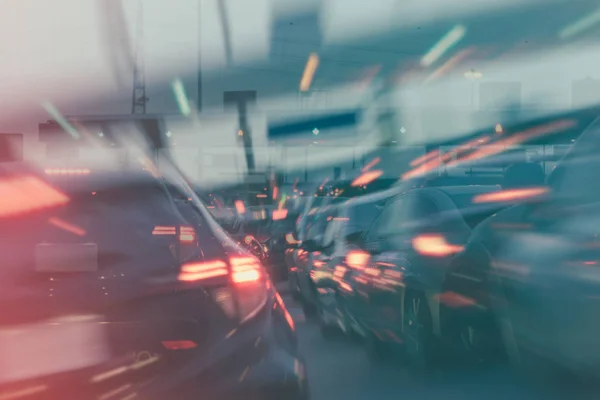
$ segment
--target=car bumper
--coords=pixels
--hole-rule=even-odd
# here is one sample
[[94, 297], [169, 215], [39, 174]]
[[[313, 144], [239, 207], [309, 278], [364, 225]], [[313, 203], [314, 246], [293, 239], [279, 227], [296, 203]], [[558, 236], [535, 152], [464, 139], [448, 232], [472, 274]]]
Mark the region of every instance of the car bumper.
[[212, 354], [197, 357], [187, 365], [147, 390], [148, 398], [156, 399], [173, 398], [178, 400], [196, 399], [200, 398], [226, 400], [249, 399], [273, 400], [278, 399], [308, 399], [309, 395], [304, 363], [297, 350], [296, 338], [293, 326], [286, 317], [287, 311], [279, 305], [276, 300], [269, 304], [251, 321], [234, 332], [218, 346], [212, 349]]

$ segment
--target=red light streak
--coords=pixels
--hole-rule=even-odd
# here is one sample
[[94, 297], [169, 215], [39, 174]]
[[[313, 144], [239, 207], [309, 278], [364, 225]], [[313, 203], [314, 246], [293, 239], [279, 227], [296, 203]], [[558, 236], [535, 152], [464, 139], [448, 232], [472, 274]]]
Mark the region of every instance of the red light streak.
[[65, 204], [70, 201], [68, 197], [39, 179], [32, 176], [25, 176], [11, 179], [0, 182], [0, 217], [16, 215], [41, 209], [53, 207]]
[[375, 158], [362, 168], [362, 172], [365, 172], [369, 170], [380, 162], [380, 157], [377, 157]]
[[358, 250], [353, 250], [348, 253], [346, 257], [346, 264], [352, 268], [361, 270], [365, 268], [370, 259], [370, 255], [366, 252]]
[[423, 234], [425, 235], [420, 235], [413, 238], [412, 243], [413, 247], [419, 254], [427, 256], [440, 257], [448, 256], [454, 254], [463, 250], [463, 246], [460, 246], [449, 244], [443, 236], [438, 234]]
[[427, 161], [429, 161], [434, 158], [439, 156], [440, 154], [439, 150], [436, 149], [417, 158], [410, 162], [410, 166], [414, 167]]
[[85, 230], [75, 225], [69, 223], [61, 219], [54, 217], [52, 217], [47, 221], [51, 224], [59, 228], [78, 236], [85, 236], [86, 232]]
[[548, 193], [549, 189], [545, 187], [532, 187], [534, 188], [510, 189], [494, 192], [481, 194], [473, 198], [473, 203], [479, 203], [502, 202], [520, 200], [526, 199], [539, 196]]
[[562, 120], [531, 128], [526, 130], [512, 135], [504, 139], [494, 142], [492, 146], [483, 147], [469, 154], [461, 159], [456, 160], [448, 164], [448, 166], [454, 166], [465, 162], [478, 160], [487, 157], [503, 152], [505, 148], [517, 145], [523, 142], [553, 133], [571, 128], [577, 125], [577, 122], [572, 120]]
[[351, 184], [351, 186], [355, 186], [353, 187], [365, 185], [377, 179], [382, 175], [383, 175], [383, 171], [381, 170], [371, 170], [373, 171], [368, 171], [362, 174], [354, 180]]

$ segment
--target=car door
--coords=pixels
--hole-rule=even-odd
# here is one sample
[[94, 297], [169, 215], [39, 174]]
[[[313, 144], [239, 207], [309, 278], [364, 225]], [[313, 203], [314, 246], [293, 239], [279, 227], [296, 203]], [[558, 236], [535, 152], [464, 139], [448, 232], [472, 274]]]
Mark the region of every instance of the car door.
[[406, 253], [409, 243], [410, 230], [407, 226], [407, 221], [412, 212], [413, 204], [411, 195], [402, 195], [390, 200], [379, 218], [380, 222], [371, 227], [370, 234], [365, 240], [365, 247], [371, 255], [369, 264], [360, 278], [363, 288], [363, 297], [368, 300], [362, 310], [367, 327], [374, 331], [384, 340], [393, 340], [398, 341], [401, 321], [402, 298], [404, 291], [404, 277], [408, 263]]
[[388, 241], [384, 234], [390, 230], [390, 226], [394, 223], [396, 214], [401, 210], [402, 204], [402, 198], [396, 198], [387, 205], [365, 234], [363, 239], [364, 245], [362, 250], [369, 253], [368, 261], [362, 265], [353, 267], [354, 271], [349, 279], [351, 285], [353, 289], [353, 295], [348, 297], [347, 301], [349, 312], [356, 321], [360, 323], [363, 327], [369, 329], [378, 318], [373, 313], [379, 309], [377, 298], [379, 289], [373, 284], [379, 276], [379, 271], [377, 264], [381, 259], [387, 257], [388, 245]]

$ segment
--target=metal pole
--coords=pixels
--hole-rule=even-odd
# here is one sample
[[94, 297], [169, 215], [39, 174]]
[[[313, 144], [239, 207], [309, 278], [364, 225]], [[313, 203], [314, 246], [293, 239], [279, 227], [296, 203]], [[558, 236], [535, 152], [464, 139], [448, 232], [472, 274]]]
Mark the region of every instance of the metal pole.
[[247, 166], [249, 175], [255, 171], [255, 162], [253, 152], [251, 133], [248, 123], [247, 118], [247, 109], [245, 101], [238, 101], [238, 110], [239, 126], [243, 133], [242, 137], [243, 139]]
[[201, 54], [202, 50], [202, 42], [201, 27], [202, 25], [201, 20], [202, 12], [201, 14], [202, 5], [202, 0], [198, 0], [198, 60], [197, 83], [197, 104], [196, 104], [198, 112], [201, 112], [203, 104], [202, 97], [202, 65], [201, 67], [202, 58]]

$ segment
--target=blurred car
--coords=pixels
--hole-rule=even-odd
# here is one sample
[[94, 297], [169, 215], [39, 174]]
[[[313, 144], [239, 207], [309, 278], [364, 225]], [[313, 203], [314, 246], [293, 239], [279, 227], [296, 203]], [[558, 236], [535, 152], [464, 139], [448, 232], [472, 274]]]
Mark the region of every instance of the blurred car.
[[524, 220], [533, 203], [541, 200], [539, 195], [545, 193], [544, 174], [540, 165], [530, 164], [515, 164], [508, 168], [501, 192], [497, 192], [497, 197], [487, 197], [486, 202], [498, 205], [498, 212], [481, 222], [472, 232], [463, 250], [456, 254], [449, 266], [442, 288], [440, 310], [441, 327], [444, 343], [456, 361], [477, 365], [490, 364], [504, 360], [506, 355], [501, 338], [500, 328], [495, 318], [492, 303], [499, 301], [495, 283], [498, 278], [493, 261], [496, 255], [513, 237], [529, 231], [529, 224]]
[[288, 272], [288, 285], [292, 295], [302, 304], [305, 314], [310, 316], [314, 315], [317, 308], [317, 289], [311, 276], [316, 265], [320, 265], [322, 256], [320, 250], [323, 236], [328, 224], [335, 212], [336, 207], [331, 205], [320, 210], [310, 217], [311, 220], [306, 225], [306, 233], [303, 240], [294, 252], [294, 263]]
[[0, 252], [3, 256], [0, 272], [0, 354], [0, 391], [4, 398], [52, 399], [69, 397], [75, 399], [118, 398], [174, 399], [307, 398], [306, 381], [296, 343], [293, 321], [258, 260], [231, 240], [214, 221], [207, 210], [183, 180], [164, 180], [143, 171], [52, 168], [40, 171], [25, 167], [0, 168]]
[[[567, 376], [594, 380], [598, 377], [600, 327], [597, 316], [597, 301], [600, 287], [597, 266], [599, 262], [598, 237], [600, 193], [596, 184], [600, 141], [600, 126], [597, 119], [582, 135], [548, 178], [544, 192], [531, 193], [521, 203], [490, 218], [473, 233], [472, 243], [454, 260], [444, 290], [457, 300], [447, 303], [444, 309], [444, 332], [461, 356], [480, 364], [507, 359], [511, 364], [524, 372], [563, 378]], [[463, 340], [465, 330], [471, 333], [472, 340]]]
[[229, 235], [233, 239], [241, 246], [245, 248], [258, 258], [271, 274], [270, 268], [271, 266], [270, 252], [267, 244], [270, 237], [268, 230], [269, 220], [257, 220], [241, 217], [237, 217], [232, 219], [221, 221], [220, 225]]
[[484, 195], [499, 190], [497, 186], [455, 186], [453, 187], [423, 188], [410, 190], [393, 197], [387, 201], [384, 209], [366, 232], [353, 243], [362, 250], [348, 255], [346, 265], [358, 272], [350, 275], [350, 279], [341, 283], [345, 290], [340, 290], [340, 301], [360, 334], [365, 337], [373, 355], [386, 354], [396, 349], [403, 351], [413, 363], [421, 367], [427, 366], [433, 361], [439, 334], [438, 297], [447, 267], [454, 254], [462, 249], [472, 229], [482, 220], [496, 211], [486, 206], [472, 208], [473, 197]]
[[353, 270], [347, 266], [346, 262], [348, 255], [360, 250], [354, 243], [356, 236], [365, 232], [383, 209], [387, 199], [399, 192], [395, 189], [385, 191], [349, 200], [334, 209], [325, 231], [320, 249], [322, 257], [314, 262], [314, 271], [311, 277], [318, 293], [317, 300], [317, 316], [322, 333], [327, 337], [341, 329], [344, 333], [353, 330], [350, 326], [352, 322], [338, 302], [339, 292], [347, 290], [347, 284], [342, 281], [348, 279]]

